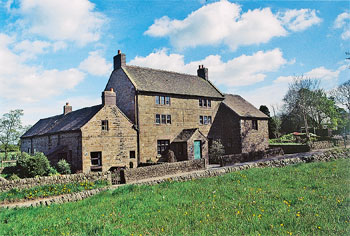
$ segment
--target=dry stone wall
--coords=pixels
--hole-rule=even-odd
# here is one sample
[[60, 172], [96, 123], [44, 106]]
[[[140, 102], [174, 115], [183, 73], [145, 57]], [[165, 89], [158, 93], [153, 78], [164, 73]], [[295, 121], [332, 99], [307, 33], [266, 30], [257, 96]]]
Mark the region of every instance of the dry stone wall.
[[135, 182], [139, 180], [159, 177], [169, 175], [188, 172], [205, 169], [207, 161], [204, 159], [199, 159], [197, 160], [186, 161], [171, 163], [166, 163], [158, 165], [145, 167], [141, 167], [136, 169], [132, 169], [122, 170], [124, 174], [125, 182], [130, 183]]
[[158, 184], [163, 182], [176, 181], [182, 182], [183, 181], [187, 181], [195, 179], [213, 177], [223, 175], [232, 172], [254, 168], [277, 167], [282, 167], [286, 166], [300, 163], [319, 162], [325, 162], [343, 158], [350, 158], [350, 149], [343, 149], [339, 150], [335, 149], [335, 150], [326, 151], [317, 153], [310, 155], [301, 156], [286, 158], [267, 160], [263, 160], [256, 162], [251, 162], [219, 168], [213, 169], [208, 169], [189, 173], [185, 173], [181, 175], [170, 177], [166, 177], [150, 180], [142, 180], [134, 184], [141, 185], [153, 185]]
[[90, 181], [105, 180], [111, 183], [111, 172], [92, 172], [87, 174], [82, 173], [80, 174], [65, 175], [57, 176], [49, 176], [34, 178], [30, 178], [8, 181], [0, 181], [0, 192], [7, 191], [14, 188], [20, 189], [24, 189], [33, 187], [38, 186], [56, 184], [62, 184], [78, 182], [86, 181]]

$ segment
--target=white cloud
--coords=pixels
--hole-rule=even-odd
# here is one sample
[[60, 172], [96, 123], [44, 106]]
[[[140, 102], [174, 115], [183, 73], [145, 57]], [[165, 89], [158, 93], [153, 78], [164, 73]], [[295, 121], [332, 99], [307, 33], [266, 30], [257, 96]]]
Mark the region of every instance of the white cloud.
[[28, 32], [46, 37], [51, 40], [65, 41], [63, 40], [74, 41], [81, 45], [91, 42], [99, 41], [101, 29], [107, 18], [101, 13], [94, 11], [95, 5], [87, 0], [21, 0], [19, 7], [16, 11], [22, 18], [18, 23], [25, 27]]
[[288, 32], [284, 27], [285, 26], [292, 31], [300, 31], [320, 22], [322, 20], [316, 16], [315, 10], [306, 9], [296, 10], [289, 10], [284, 13], [273, 14], [270, 8], [256, 9], [243, 12], [240, 5], [223, 0], [222, 1], [208, 4], [191, 13], [184, 20], [170, 19], [167, 15], [156, 20], [148, 29], [144, 34], [155, 37], [169, 37], [171, 44], [180, 49], [205, 45], [210, 45], [225, 44], [234, 50], [243, 45], [250, 45], [266, 43], [275, 37], [287, 36]]
[[338, 70], [334, 71], [324, 68], [326, 67], [320, 66], [322, 67], [315, 68], [310, 71], [306, 73], [305, 72], [305, 76], [313, 79], [321, 79], [325, 81], [333, 80], [338, 78], [340, 71]]
[[253, 84], [264, 80], [267, 72], [276, 71], [283, 65], [287, 63], [280, 49], [276, 49], [264, 52], [260, 50], [252, 55], [241, 55], [240, 57], [234, 58], [226, 62], [223, 62], [220, 55], [211, 55], [199, 61], [193, 61], [187, 64], [184, 63], [184, 56], [179, 54], [167, 54], [167, 51], [164, 49], [150, 54], [145, 57], [136, 57], [130, 61], [130, 64], [154, 68], [169, 70], [192, 74], [196, 74], [198, 65], [205, 65], [209, 71], [209, 79], [218, 85], [225, 85], [229, 87], [241, 86]]
[[236, 4], [224, 0], [219, 2], [208, 4], [193, 12], [183, 20], [172, 20], [165, 16], [159, 19], [156, 19], [154, 24], [144, 33], [147, 35], [158, 37], [168, 36], [172, 44], [179, 48], [193, 47], [201, 45], [207, 45], [224, 43], [234, 50], [241, 45], [248, 45], [268, 42], [272, 37], [285, 36], [287, 33], [281, 25], [279, 21], [269, 8], [250, 10], [242, 14], [240, 6]]
[[112, 70], [112, 65], [111, 63], [107, 63], [105, 59], [100, 54], [102, 53], [99, 51], [94, 51], [89, 53], [89, 55], [85, 60], [80, 63], [79, 68], [80, 69], [89, 73], [93, 75], [99, 76], [108, 75]]
[[73, 88], [84, 79], [84, 73], [74, 68], [61, 71], [54, 69], [50, 70], [46, 70], [40, 67], [26, 65], [21, 58], [21, 57], [9, 49], [10, 45], [14, 44], [14, 39], [4, 34], [0, 34], [0, 97], [8, 99], [13, 99], [21, 101], [30, 102], [38, 100], [62, 93], [64, 90]]
[[321, 19], [317, 16], [316, 17], [316, 12], [315, 10], [307, 9], [301, 9], [299, 10], [293, 9], [289, 10], [288, 10], [283, 14], [281, 14], [281, 20], [284, 26], [285, 25], [289, 30], [294, 31], [302, 31], [312, 26], [312, 25], [319, 24], [321, 23]]
[[21, 59], [24, 60], [36, 58], [37, 55], [47, 53], [49, 48], [51, 45], [52, 44], [46, 41], [42, 41], [38, 40], [34, 41], [25, 40], [18, 43], [14, 46], [14, 50], [18, 52], [20, 52]]
[[341, 35], [341, 38], [344, 40], [350, 40], [350, 14], [349, 12], [345, 12], [340, 14], [339, 14], [334, 22], [334, 28], [337, 29], [341, 29], [342, 27], [343, 31]]

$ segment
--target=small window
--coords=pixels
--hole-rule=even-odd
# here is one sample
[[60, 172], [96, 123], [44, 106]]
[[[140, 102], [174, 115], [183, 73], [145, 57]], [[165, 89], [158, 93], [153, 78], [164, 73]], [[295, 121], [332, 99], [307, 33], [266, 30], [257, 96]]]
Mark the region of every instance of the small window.
[[208, 103], [208, 107], [211, 107], [211, 100], [208, 100], [208, 101], [207, 105]]
[[91, 155], [91, 165], [94, 166], [102, 166], [102, 156], [101, 152], [91, 152], [90, 157]]
[[28, 148], [28, 149], [27, 153], [30, 154], [31, 154], [31, 148]]
[[202, 107], [203, 105], [202, 100], [203, 99], [199, 98], [199, 106]]
[[156, 114], [155, 122], [156, 124], [160, 124], [160, 114]]
[[166, 151], [169, 145], [170, 141], [171, 140], [157, 140], [157, 151], [158, 155], [162, 155], [160, 154], [164, 153], [165, 149]]
[[160, 104], [163, 105], [165, 104], [165, 97], [164, 96], [160, 96]]
[[258, 121], [256, 120], [252, 120], [252, 129], [257, 130], [258, 130]]
[[129, 165], [130, 168], [133, 168], [133, 162], [130, 162]]
[[160, 96], [155, 96], [156, 101], [155, 99], [155, 101], [158, 106], [160, 103]]
[[103, 132], [104, 131], [108, 131], [109, 129], [108, 124], [108, 120], [102, 120], [101, 123]]
[[165, 103], [166, 105], [170, 105], [170, 97], [165, 97]]
[[208, 124], [212, 124], [212, 117], [210, 116], [208, 116]]
[[162, 124], [166, 124], [166, 115], [161, 115], [161, 122]]
[[203, 124], [203, 116], [199, 116], [199, 122], [202, 126]]
[[206, 107], [207, 107], [207, 99], [203, 99], [203, 106]]
[[129, 156], [129, 158], [133, 159], [137, 156], [135, 156], [135, 151], [130, 151]]
[[204, 116], [204, 125], [207, 125], [208, 123], [208, 121], [207, 116]]
[[167, 115], [167, 124], [171, 124], [171, 115]]
[[53, 144], [51, 142], [51, 136], [48, 136], [48, 145], [49, 145]]

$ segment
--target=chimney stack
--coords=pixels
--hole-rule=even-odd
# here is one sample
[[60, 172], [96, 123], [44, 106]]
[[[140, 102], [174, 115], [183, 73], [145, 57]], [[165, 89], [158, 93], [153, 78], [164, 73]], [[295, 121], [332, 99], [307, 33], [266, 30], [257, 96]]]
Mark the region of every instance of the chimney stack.
[[206, 80], [208, 80], [208, 68], [205, 68], [204, 65], [199, 65], [199, 67], [197, 71], [197, 75], [202, 78]]
[[116, 94], [113, 89], [112, 87], [110, 90], [111, 91], [103, 91], [102, 94], [102, 104], [103, 106], [107, 105], [111, 105], [116, 106]]
[[113, 60], [114, 58], [114, 70], [119, 69], [123, 66], [127, 65], [126, 64], [126, 55], [122, 53], [121, 54], [121, 50], [118, 50], [118, 54], [115, 56], [114, 56]]
[[67, 101], [66, 104], [63, 108], [63, 114], [65, 115], [69, 113], [70, 112], [72, 112], [72, 105], [71, 107]]

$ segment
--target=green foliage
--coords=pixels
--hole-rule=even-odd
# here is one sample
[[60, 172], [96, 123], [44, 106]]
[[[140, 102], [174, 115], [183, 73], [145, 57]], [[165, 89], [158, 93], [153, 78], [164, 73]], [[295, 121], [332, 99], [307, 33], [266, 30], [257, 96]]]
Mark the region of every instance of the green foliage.
[[48, 175], [50, 176], [59, 175], [58, 171], [53, 167], [51, 165], [49, 168]]
[[10, 175], [11, 176], [7, 179], [10, 180], [16, 180], [21, 179], [17, 176], [19, 175], [14, 174]]
[[5, 152], [5, 158], [7, 158], [7, 154], [11, 149], [12, 145], [18, 145], [18, 143], [19, 139], [23, 132], [23, 128], [21, 122], [21, 118], [23, 115], [23, 110], [12, 110], [8, 113], [5, 113], [0, 120], [0, 142], [2, 150]]
[[54, 196], [87, 190], [89, 190], [104, 187], [108, 185], [108, 182], [103, 180], [93, 181], [95, 182], [87, 181], [79, 182], [75, 183], [59, 184], [40, 186], [34, 187], [33, 188], [18, 190], [20, 189], [12, 189], [9, 191], [0, 193], [0, 202], [16, 202], [23, 199], [31, 200], [33, 199], [51, 196]]
[[225, 154], [225, 150], [223, 144], [222, 144], [220, 139], [212, 141], [212, 144], [209, 149], [209, 159], [210, 163], [218, 163], [220, 157]]
[[222, 176], [183, 182], [169, 182], [152, 186], [139, 186], [118, 188], [114, 191], [108, 191], [82, 201], [44, 207], [16, 209], [4, 209], [0, 211], [0, 235], [137, 235], [260, 235], [336, 235], [350, 235], [350, 188], [346, 187], [350, 185], [350, 160], [336, 160], [338, 161], [302, 164], [280, 168], [258, 168], [230, 173]]
[[57, 163], [57, 171], [61, 174], [71, 174], [70, 164], [66, 161], [67, 160], [62, 159]]
[[49, 162], [47, 158], [43, 153], [39, 152], [37, 152], [34, 156], [30, 156], [29, 154], [24, 153], [23, 152], [21, 157], [17, 162], [17, 167], [20, 177], [24, 178], [48, 175], [50, 170], [50, 166]]

